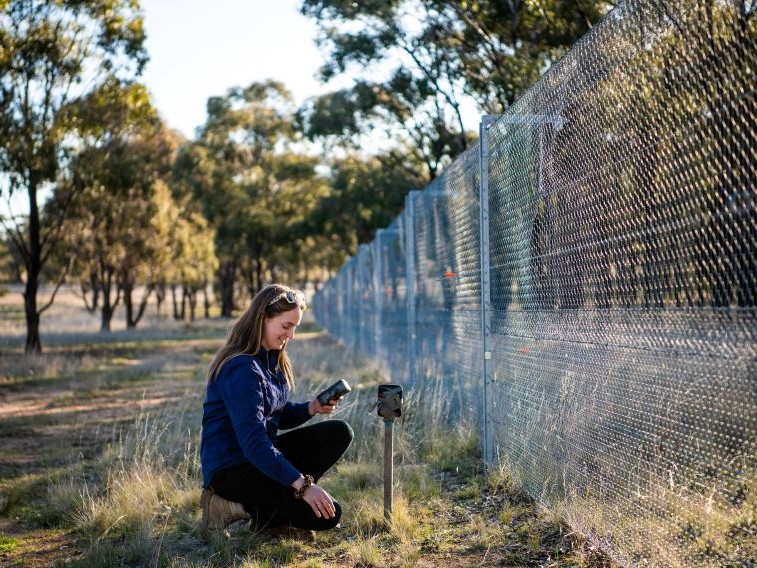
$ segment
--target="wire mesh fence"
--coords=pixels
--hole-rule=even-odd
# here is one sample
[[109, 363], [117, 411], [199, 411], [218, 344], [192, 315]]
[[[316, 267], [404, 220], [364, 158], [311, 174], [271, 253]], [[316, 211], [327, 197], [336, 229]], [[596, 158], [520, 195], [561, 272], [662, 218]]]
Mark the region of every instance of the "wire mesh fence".
[[466, 419], [482, 429], [486, 459], [502, 465], [543, 505], [561, 514], [621, 564], [659, 566], [756, 566], [757, 552], [757, 194], [757, 100], [757, 6], [752, 1], [626, 1], [609, 14], [503, 116], [484, 122], [480, 142], [461, 156], [425, 190], [409, 194], [404, 212], [344, 267], [314, 298], [316, 317], [331, 334], [376, 356], [397, 383], [445, 402], [442, 414], [450, 420]]

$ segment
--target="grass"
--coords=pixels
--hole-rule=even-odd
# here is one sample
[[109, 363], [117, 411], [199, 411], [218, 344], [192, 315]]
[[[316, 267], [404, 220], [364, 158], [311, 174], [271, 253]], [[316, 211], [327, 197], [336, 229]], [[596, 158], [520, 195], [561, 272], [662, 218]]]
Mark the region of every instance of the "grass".
[[13, 538], [0, 535], [0, 553], [6, 553], [14, 551], [19, 545], [20, 540], [17, 538]]
[[[415, 408], [412, 420], [395, 424], [395, 498], [391, 522], [385, 522], [382, 505], [383, 423], [367, 410], [383, 377], [370, 362], [343, 348], [311, 326], [291, 347], [299, 384], [294, 397], [303, 398], [343, 376], [355, 387], [335, 416], [348, 420], [357, 434], [354, 446], [322, 484], [341, 501], [345, 513], [340, 529], [318, 535], [315, 543], [273, 537], [240, 524], [232, 528], [230, 536], [206, 545], [198, 535], [200, 480], [198, 446], [205, 369], [228, 328], [228, 322], [198, 322], [191, 327], [156, 324], [142, 331], [125, 330], [99, 337], [80, 322], [74, 335], [54, 330], [55, 341], [41, 357], [20, 357], [22, 338], [18, 333], [0, 347], [0, 437], [3, 441], [0, 471], [0, 564], [11, 566], [80, 566], [239, 567], [430, 566], [602, 566], [610, 563], [594, 554], [562, 521], [539, 512], [533, 502], [517, 490], [505, 471], [485, 471], [478, 452], [479, 441], [471, 425], [459, 424], [452, 431], [439, 421], [437, 409]], [[66, 321], [63, 315], [53, 313], [53, 320]], [[75, 309], [64, 302], [60, 310]]]

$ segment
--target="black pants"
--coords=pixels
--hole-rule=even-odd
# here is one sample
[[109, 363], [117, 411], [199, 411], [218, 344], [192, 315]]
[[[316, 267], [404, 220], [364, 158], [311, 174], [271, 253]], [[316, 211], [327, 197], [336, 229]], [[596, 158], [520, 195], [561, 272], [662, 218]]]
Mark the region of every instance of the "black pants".
[[[221, 470], [214, 475], [210, 485], [216, 494], [228, 500], [241, 503], [259, 528], [287, 525], [309, 530], [325, 530], [333, 528], [338, 524], [342, 513], [340, 505], [335, 501], [336, 516], [332, 519], [318, 518], [308, 504], [303, 499], [296, 499], [292, 488], [284, 486], [268, 477], [249, 462], [242, 465]], [[293, 430], [279, 436], [275, 445], [295, 468], [304, 474], [310, 474], [317, 481], [344, 453], [351, 443], [354, 435], [350, 426], [342, 420], [328, 420]]]

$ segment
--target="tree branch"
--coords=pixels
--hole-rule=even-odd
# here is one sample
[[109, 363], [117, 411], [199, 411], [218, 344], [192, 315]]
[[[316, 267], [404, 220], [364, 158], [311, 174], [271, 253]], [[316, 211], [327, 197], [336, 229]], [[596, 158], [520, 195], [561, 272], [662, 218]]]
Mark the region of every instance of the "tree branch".
[[11, 225], [7, 224], [4, 218], [0, 218], [0, 222], [3, 226], [7, 234], [10, 238], [13, 244], [21, 255], [25, 263], [30, 256], [30, 253], [25, 240], [17, 223]]
[[39, 309], [37, 313], [39, 317], [52, 305], [57, 294], [60, 288], [65, 281], [68, 273], [74, 261], [70, 260], [64, 268], [48, 302]]

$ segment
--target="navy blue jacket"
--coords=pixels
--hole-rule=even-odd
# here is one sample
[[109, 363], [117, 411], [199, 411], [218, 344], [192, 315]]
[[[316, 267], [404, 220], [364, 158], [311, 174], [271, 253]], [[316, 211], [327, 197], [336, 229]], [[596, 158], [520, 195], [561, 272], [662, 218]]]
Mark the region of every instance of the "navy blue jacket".
[[214, 474], [219, 470], [249, 462], [269, 477], [285, 486], [290, 485], [301, 475], [274, 446], [279, 428], [284, 429], [293, 428], [302, 424], [311, 418], [308, 409], [308, 402], [294, 403], [288, 401], [289, 389], [283, 373], [276, 368], [280, 351], [262, 349], [256, 356], [240, 355], [228, 361], [214, 379], [208, 383], [206, 398], [204, 402], [200, 454], [204, 487], [209, 486]]

